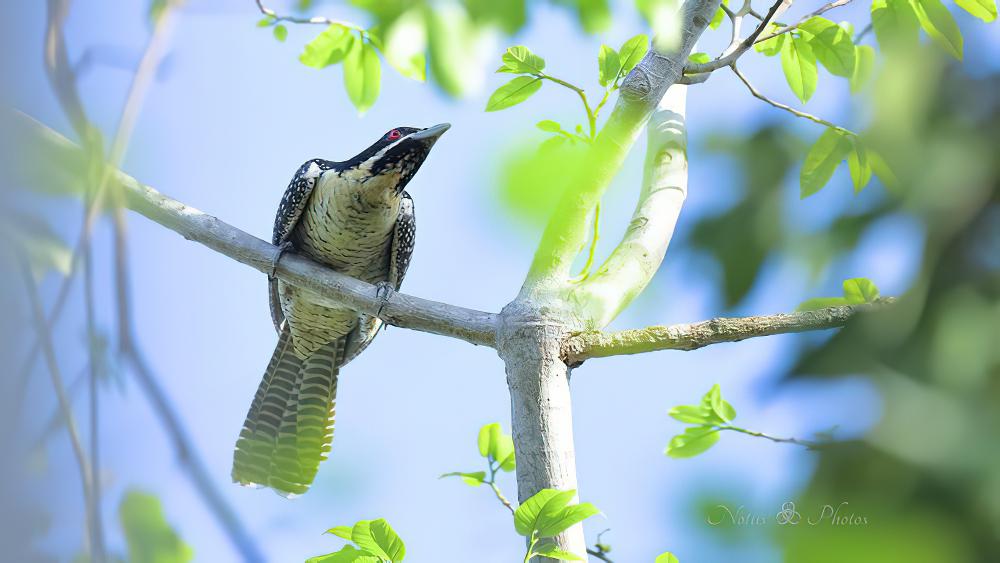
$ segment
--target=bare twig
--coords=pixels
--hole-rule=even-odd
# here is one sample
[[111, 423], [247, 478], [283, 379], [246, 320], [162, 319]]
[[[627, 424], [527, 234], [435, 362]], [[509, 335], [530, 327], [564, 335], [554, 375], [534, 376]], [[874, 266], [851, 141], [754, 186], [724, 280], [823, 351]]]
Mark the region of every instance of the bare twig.
[[811, 450], [819, 449], [826, 446], [830, 445], [830, 443], [792, 438], [782, 438], [773, 436], [768, 434], [739, 427], [726, 425], [724, 426], [718, 426], [719, 430], [729, 430], [764, 439], [777, 443], [786, 443], [801, 446]]
[[791, 5], [792, 0], [776, 0], [766, 15], [752, 33], [735, 47], [731, 45], [726, 50], [722, 56], [706, 63], [686, 63], [683, 74], [692, 75], [707, 73], [732, 64], [755, 43], [757, 39], [770, 22]]
[[257, 7], [261, 13], [277, 22], [285, 22], [297, 24], [310, 24], [331, 25], [336, 24], [365, 33], [365, 30], [355, 24], [349, 22], [327, 18], [322, 16], [307, 17], [301, 17], [282, 15], [278, 13], [274, 10], [265, 6], [261, 0], [255, 0]]
[[777, 108], [788, 112], [794, 115], [834, 129], [846, 135], [857, 137], [858, 135], [854, 132], [811, 114], [798, 110], [787, 105], [773, 100], [767, 97], [754, 87], [744, 75], [738, 69], [734, 63], [730, 68], [749, 90], [753, 96]]
[[718, 318], [691, 324], [681, 324], [669, 326], [654, 326], [611, 333], [595, 331], [576, 334], [566, 340], [563, 347], [563, 359], [570, 365], [577, 364], [587, 359], [665, 350], [683, 350], [688, 351], [723, 342], [735, 342], [756, 337], [829, 329], [843, 326], [859, 314], [881, 310], [895, 301], [891, 298], [883, 298], [868, 304], [831, 307], [810, 311], [738, 318]]
[[47, 326], [43, 307], [29, 265], [24, 257], [20, 257], [22, 272], [32, 316], [59, 406], [78, 465], [86, 504], [87, 517], [85, 520], [90, 539], [91, 556], [96, 559], [101, 555], [97, 550], [99, 546], [95, 544], [94, 529], [93, 492], [91, 488], [91, 469], [79, 435], [69, 399], [67, 395], [59, 367], [52, 338]]
[[94, 356], [94, 347], [96, 336], [93, 277], [93, 259], [90, 244], [84, 246], [83, 266], [84, 270], [84, 291], [86, 326], [87, 352], [89, 371], [89, 403], [91, 464], [90, 477], [93, 502], [91, 507], [95, 537], [99, 542], [96, 547], [95, 563], [100, 563], [106, 560], [105, 549], [103, 543], [103, 522], [101, 506], [101, 485], [100, 456], [98, 366]]
[[838, 7], [843, 6], [851, 2], [853, 0], [836, 0], [822, 6], [816, 10], [804, 16], [797, 22], [780, 28], [769, 34], [758, 38], [754, 43], [759, 43], [765, 41], [782, 34], [787, 33], [797, 28], [813, 17], [820, 15], [828, 11]]

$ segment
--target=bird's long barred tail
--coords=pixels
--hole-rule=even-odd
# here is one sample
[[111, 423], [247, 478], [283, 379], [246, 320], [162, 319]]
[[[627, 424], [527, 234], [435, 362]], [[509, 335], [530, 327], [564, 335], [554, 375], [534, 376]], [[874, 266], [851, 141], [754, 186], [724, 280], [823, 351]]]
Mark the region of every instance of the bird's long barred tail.
[[232, 474], [234, 482], [250, 486], [267, 486], [284, 495], [297, 495], [306, 492], [314, 479], [319, 465], [328, 455], [332, 439], [338, 370], [345, 343], [342, 339], [328, 343], [303, 361], [293, 352], [292, 339], [286, 326], [281, 332], [277, 346], [253, 401], [236, 445]]

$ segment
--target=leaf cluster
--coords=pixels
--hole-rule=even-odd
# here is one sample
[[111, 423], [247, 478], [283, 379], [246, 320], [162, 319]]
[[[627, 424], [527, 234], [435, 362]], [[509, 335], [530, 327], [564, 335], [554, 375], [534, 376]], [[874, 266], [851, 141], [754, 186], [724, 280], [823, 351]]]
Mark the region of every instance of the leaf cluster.
[[336, 552], [307, 559], [306, 563], [397, 563], [403, 561], [406, 553], [405, 545], [403, 541], [385, 519], [359, 521], [352, 526], [339, 526], [331, 528], [325, 532], [352, 542]]

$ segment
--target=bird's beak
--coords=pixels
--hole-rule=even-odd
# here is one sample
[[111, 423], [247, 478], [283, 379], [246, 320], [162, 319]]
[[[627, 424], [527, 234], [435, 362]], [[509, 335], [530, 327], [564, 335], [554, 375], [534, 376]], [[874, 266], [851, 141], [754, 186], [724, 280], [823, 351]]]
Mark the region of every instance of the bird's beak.
[[452, 126], [448, 123], [442, 123], [417, 132], [410, 135], [409, 139], [415, 140], [435, 141]]

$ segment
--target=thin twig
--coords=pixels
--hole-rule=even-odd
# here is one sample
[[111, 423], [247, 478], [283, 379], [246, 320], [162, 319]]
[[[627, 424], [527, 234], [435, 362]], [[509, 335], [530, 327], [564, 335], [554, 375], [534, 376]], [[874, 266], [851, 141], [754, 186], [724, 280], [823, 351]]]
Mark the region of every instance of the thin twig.
[[793, 24], [782, 27], [767, 35], [757, 39], [754, 43], [759, 43], [765, 41], [782, 34], [787, 33], [799, 27], [804, 23], [813, 17], [820, 15], [828, 11], [838, 7], [843, 6], [851, 2], [853, 0], [835, 0], [802, 17], [800, 20]]
[[95, 558], [100, 556], [94, 543], [93, 502], [93, 494], [91, 486], [90, 466], [82, 444], [60, 371], [51, 334], [48, 330], [41, 301], [27, 260], [21, 255], [21, 268], [32, 316], [56, 396], [79, 469], [88, 516], [85, 520], [91, 542], [91, 556]]
[[563, 360], [569, 365], [575, 365], [592, 358], [634, 354], [662, 350], [694, 350], [714, 344], [739, 341], [756, 337], [830, 329], [844, 326], [858, 315], [883, 310], [891, 306], [896, 300], [892, 298], [881, 298], [871, 303], [832, 307], [810, 311], [738, 318], [718, 318], [691, 324], [680, 324], [668, 326], [654, 326], [609, 333], [598, 331], [583, 332], [572, 336], [565, 341], [563, 347]]
[[811, 450], [819, 449], [826, 446], [830, 445], [829, 443], [793, 438], [783, 438], [777, 437], [767, 434], [738, 427], [728, 426], [718, 426], [718, 430], [729, 430], [764, 439], [777, 443], [786, 443], [801, 446]]
[[779, 109], [789, 112], [798, 117], [810, 120], [814, 122], [836, 130], [846, 135], [857, 137], [858, 135], [854, 132], [811, 114], [801, 111], [782, 103], [773, 100], [767, 97], [754, 87], [744, 75], [738, 69], [734, 63], [730, 68], [733, 72], [743, 83], [751, 93], [755, 97]]
[[734, 48], [728, 47], [723, 55], [707, 63], [689, 63], [685, 65], [684, 73], [693, 75], [711, 72], [720, 68], [731, 65], [735, 61], [752, 46], [770, 22], [781, 12], [791, 5], [792, 0], [776, 0], [769, 10], [767, 14], [751, 34]]
[[274, 10], [265, 6], [261, 0], [255, 0], [258, 8], [261, 13], [277, 22], [285, 22], [297, 24], [302, 24], [339, 25], [365, 33], [366, 31], [355, 24], [349, 22], [327, 18], [322, 16], [307, 17], [302, 17], [283, 15], [279, 14]]
[[96, 328], [93, 277], [93, 258], [91, 246], [87, 243], [84, 247], [83, 266], [86, 335], [89, 372], [89, 403], [91, 466], [90, 474], [93, 503], [92, 510], [93, 514], [94, 536], [98, 540], [96, 561], [101, 562], [106, 561], [105, 548], [103, 541], [103, 520], [101, 506], [101, 485], [100, 456], [98, 365], [95, 360], [94, 349], [96, 338]]

